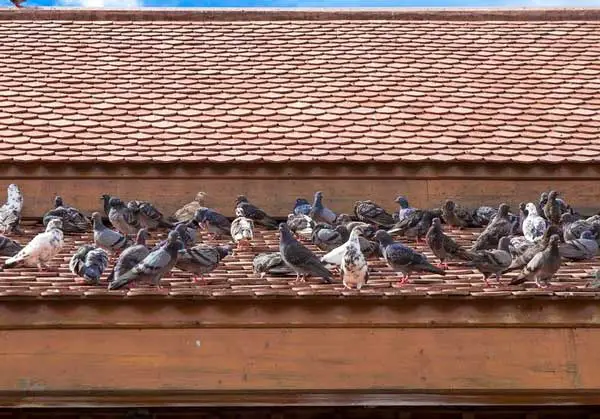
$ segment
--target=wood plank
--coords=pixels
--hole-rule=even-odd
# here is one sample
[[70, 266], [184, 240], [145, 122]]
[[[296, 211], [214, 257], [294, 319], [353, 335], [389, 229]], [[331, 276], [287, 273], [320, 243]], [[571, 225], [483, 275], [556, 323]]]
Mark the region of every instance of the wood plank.
[[443, 391], [464, 392], [487, 391], [592, 391], [600, 387], [596, 358], [579, 355], [600, 344], [600, 329], [585, 331], [585, 338], [575, 339], [570, 329], [461, 329], [331, 329], [324, 333], [322, 329], [210, 329], [72, 330], [17, 330], [0, 332], [0, 358], [3, 364], [0, 379], [0, 392], [36, 391], [40, 392], [97, 390], [124, 391], [277, 391], [396, 391], [413, 393]]

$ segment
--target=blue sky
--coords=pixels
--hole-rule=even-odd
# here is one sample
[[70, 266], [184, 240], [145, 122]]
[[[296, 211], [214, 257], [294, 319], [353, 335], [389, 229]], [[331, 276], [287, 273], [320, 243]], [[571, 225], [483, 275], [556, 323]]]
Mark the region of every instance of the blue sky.
[[[37, 6], [82, 7], [103, 8], [160, 7], [600, 7], [600, 0], [28, 0], [26, 5]], [[0, 0], [0, 6], [10, 6], [9, 0]]]

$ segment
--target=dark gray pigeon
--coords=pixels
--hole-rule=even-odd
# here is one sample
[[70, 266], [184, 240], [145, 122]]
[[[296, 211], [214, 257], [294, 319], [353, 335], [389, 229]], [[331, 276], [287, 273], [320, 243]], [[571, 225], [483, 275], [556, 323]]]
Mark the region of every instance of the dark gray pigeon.
[[322, 198], [323, 200], [323, 192], [319, 191], [315, 193], [314, 200], [311, 211], [309, 215], [315, 222], [319, 223], [334, 224], [336, 220], [337, 216], [333, 211], [323, 205]]
[[502, 273], [511, 265], [512, 259], [508, 249], [510, 240], [506, 235], [500, 239], [497, 249], [489, 250], [482, 250], [470, 253], [471, 260], [476, 268], [482, 273], [484, 282], [489, 286], [488, 280], [493, 274], [499, 284], [500, 280]]
[[236, 199], [236, 206], [235, 211], [236, 217], [243, 217], [248, 218], [252, 220], [256, 223], [262, 225], [268, 229], [274, 230], [277, 229], [278, 223], [277, 221], [262, 210], [249, 202], [246, 196], [242, 195], [238, 195]]
[[131, 240], [119, 232], [108, 228], [103, 223], [100, 213], [96, 212], [92, 213], [94, 245], [109, 251], [118, 251], [124, 249], [132, 244]]
[[438, 268], [443, 266], [448, 267], [446, 260], [451, 258], [463, 260], [470, 260], [469, 254], [450, 237], [443, 232], [440, 219], [436, 217], [433, 219], [432, 224], [426, 235], [426, 242], [433, 253], [441, 262]]
[[0, 256], [7, 256], [11, 257], [17, 254], [21, 250], [23, 246], [14, 240], [0, 234]]
[[[194, 230], [193, 226], [198, 224], [193, 220], [189, 222], [181, 222], [177, 224], [173, 230], [177, 232], [185, 248], [188, 248], [194, 246], [196, 241], [196, 230]], [[152, 251], [157, 250], [166, 243], [168, 238], [157, 243], [151, 250]], [[188, 227], [191, 225], [192, 227]]]
[[446, 200], [442, 207], [442, 217], [445, 223], [453, 227], [463, 228], [470, 227], [482, 227], [475, 219], [472, 214], [472, 212], [467, 209], [457, 205], [454, 201], [450, 200]]
[[515, 235], [523, 235], [523, 227], [524, 221], [528, 215], [528, 212], [526, 208], [526, 204], [522, 201], [519, 205], [519, 210], [518, 219], [516, 224], [513, 224], [513, 229], [512, 234]]
[[551, 236], [559, 233], [560, 229], [556, 226], [549, 226], [541, 240], [535, 243], [531, 243], [529, 247], [524, 250], [521, 254], [514, 258], [509, 267], [505, 272], [508, 272], [516, 270], [521, 269], [527, 265], [536, 254], [544, 250], [548, 246], [549, 242]]
[[63, 232], [78, 233], [86, 232], [90, 225], [89, 221], [85, 215], [75, 208], [65, 205], [61, 196], [55, 196], [54, 203], [55, 207], [44, 214], [43, 219], [43, 224], [46, 226], [51, 218], [57, 218], [61, 220], [63, 224]]
[[106, 268], [107, 268], [109, 259], [105, 250], [91, 245], [82, 245], [70, 259], [69, 268], [72, 273], [84, 279], [85, 283], [89, 285], [96, 285], [100, 282], [100, 278]]
[[322, 278], [325, 283], [332, 283], [332, 275], [330, 271], [326, 269], [317, 256], [311, 251], [296, 240], [286, 224], [279, 224], [280, 238], [280, 242], [279, 246], [281, 255], [283, 260], [290, 268], [296, 272], [297, 276], [297, 280], [305, 280], [306, 276], [317, 276]]
[[359, 220], [371, 224], [387, 229], [391, 228], [395, 223], [393, 216], [387, 212], [381, 206], [370, 200], [366, 200], [364, 201], [356, 201], [354, 207], [354, 213]]
[[512, 285], [517, 285], [529, 280], [534, 280], [538, 287], [543, 287], [547, 286], [554, 275], [559, 270], [561, 263], [561, 258], [559, 248], [559, 241], [560, 239], [558, 235], [552, 235], [550, 239], [548, 246], [542, 251], [536, 254], [529, 262], [518, 276], [514, 280], [509, 283]]
[[143, 260], [133, 267], [130, 271], [123, 274], [118, 280], [114, 280], [110, 285], [110, 289], [116, 289], [133, 282], [149, 282], [153, 285], [160, 287], [160, 279], [165, 275], [171, 271], [177, 261], [178, 253], [183, 247], [183, 243], [179, 239], [179, 234], [175, 231], [170, 231], [168, 237], [167, 242], [160, 248], [148, 254]]
[[545, 218], [553, 224], [559, 224], [561, 215], [562, 215], [560, 203], [557, 201], [558, 193], [557, 191], [551, 191], [548, 195], [548, 199], [546, 203], [543, 208]]
[[326, 224], [318, 224], [313, 228], [313, 232], [311, 238], [313, 244], [317, 246], [321, 250], [326, 251], [330, 251], [344, 244], [349, 238], [350, 234], [345, 226], [340, 225], [333, 227]]
[[408, 237], [416, 238], [417, 244], [423, 236], [424, 237], [431, 226], [433, 218], [440, 217], [442, 213], [438, 211], [420, 210], [416, 210], [393, 226], [395, 227], [387, 231], [390, 235], [397, 234]]
[[204, 274], [211, 272], [216, 269], [221, 260], [231, 253], [233, 247], [229, 246], [213, 246], [201, 244], [188, 249], [184, 249], [180, 250], [175, 266], [182, 271], [191, 272], [201, 277], [194, 276], [194, 282], [200, 280], [204, 281]]
[[384, 259], [390, 268], [396, 272], [402, 273], [402, 278], [399, 284], [405, 284], [409, 279], [411, 272], [429, 272], [441, 275], [445, 275], [444, 271], [428, 262], [426, 256], [398, 242], [394, 242], [391, 236], [383, 230], [378, 230], [375, 235], [375, 239], [379, 242]]
[[108, 289], [116, 289], [124, 285], [121, 278], [125, 274], [147, 257], [150, 251], [146, 245], [146, 240], [149, 235], [148, 231], [145, 229], [140, 229], [137, 234], [135, 245], [129, 247], [122, 252], [108, 277], [109, 285]]
[[230, 221], [223, 215], [209, 208], [201, 208], [195, 213], [194, 219], [203, 227], [208, 230], [208, 232], [212, 234], [215, 239], [219, 238], [223, 235], [230, 237], [231, 235], [230, 231], [231, 227]]
[[146, 228], [150, 230], [155, 229], [160, 227], [165, 228], [174, 228], [173, 224], [166, 220], [163, 214], [155, 207], [147, 201], [132, 200], [127, 203], [127, 207], [135, 216], [139, 222], [141, 228]]
[[501, 237], [510, 235], [512, 230], [512, 224], [509, 217], [509, 206], [503, 203], [499, 206], [498, 213], [493, 220], [477, 238], [470, 250], [473, 252], [494, 248], [497, 246]]
[[472, 215], [474, 220], [476, 224], [483, 226], [488, 225], [497, 214], [497, 209], [489, 206], [480, 206], [474, 210]]
[[584, 231], [579, 238], [567, 240], [559, 245], [559, 250], [561, 257], [571, 260], [585, 260], [592, 259], [598, 254], [598, 244], [591, 231]]
[[113, 227], [123, 234], [128, 235], [135, 235], [140, 228], [142, 228], [139, 219], [139, 213], [133, 211], [129, 208], [117, 197], [112, 197], [109, 201], [110, 208], [108, 217]]
[[296, 274], [282, 259], [280, 252], [274, 252], [272, 253], [262, 253], [257, 255], [253, 260], [253, 270], [254, 274], [259, 275], [262, 279], [266, 274], [273, 275], [279, 275], [286, 276]]
[[101, 195], [100, 199], [103, 203], [103, 209], [106, 216], [107, 217], [108, 217], [110, 210], [110, 200], [112, 197], [112, 196], [108, 194], [104, 194], [102, 195]]

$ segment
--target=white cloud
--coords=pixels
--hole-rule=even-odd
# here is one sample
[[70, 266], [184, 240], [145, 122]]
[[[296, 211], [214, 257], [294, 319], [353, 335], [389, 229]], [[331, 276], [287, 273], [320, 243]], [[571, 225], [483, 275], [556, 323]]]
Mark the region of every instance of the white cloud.
[[70, 7], [85, 8], [113, 8], [117, 9], [126, 8], [138, 8], [143, 6], [142, 0], [60, 0], [58, 4], [60, 6]]

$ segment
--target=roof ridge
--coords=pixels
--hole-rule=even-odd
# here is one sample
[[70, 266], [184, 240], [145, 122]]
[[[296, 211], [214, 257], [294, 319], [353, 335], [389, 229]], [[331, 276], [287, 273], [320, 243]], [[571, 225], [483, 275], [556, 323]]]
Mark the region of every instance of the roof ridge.
[[600, 8], [520, 8], [516, 9], [502, 8], [338, 8], [301, 8], [297, 9], [285, 8], [157, 8], [131, 9], [88, 9], [66, 8], [42, 8], [0, 8], [0, 20], [30, 20], [87, 21], [289, 21], [375, 20], [438, 21], [593, 21], [600, 20]]

